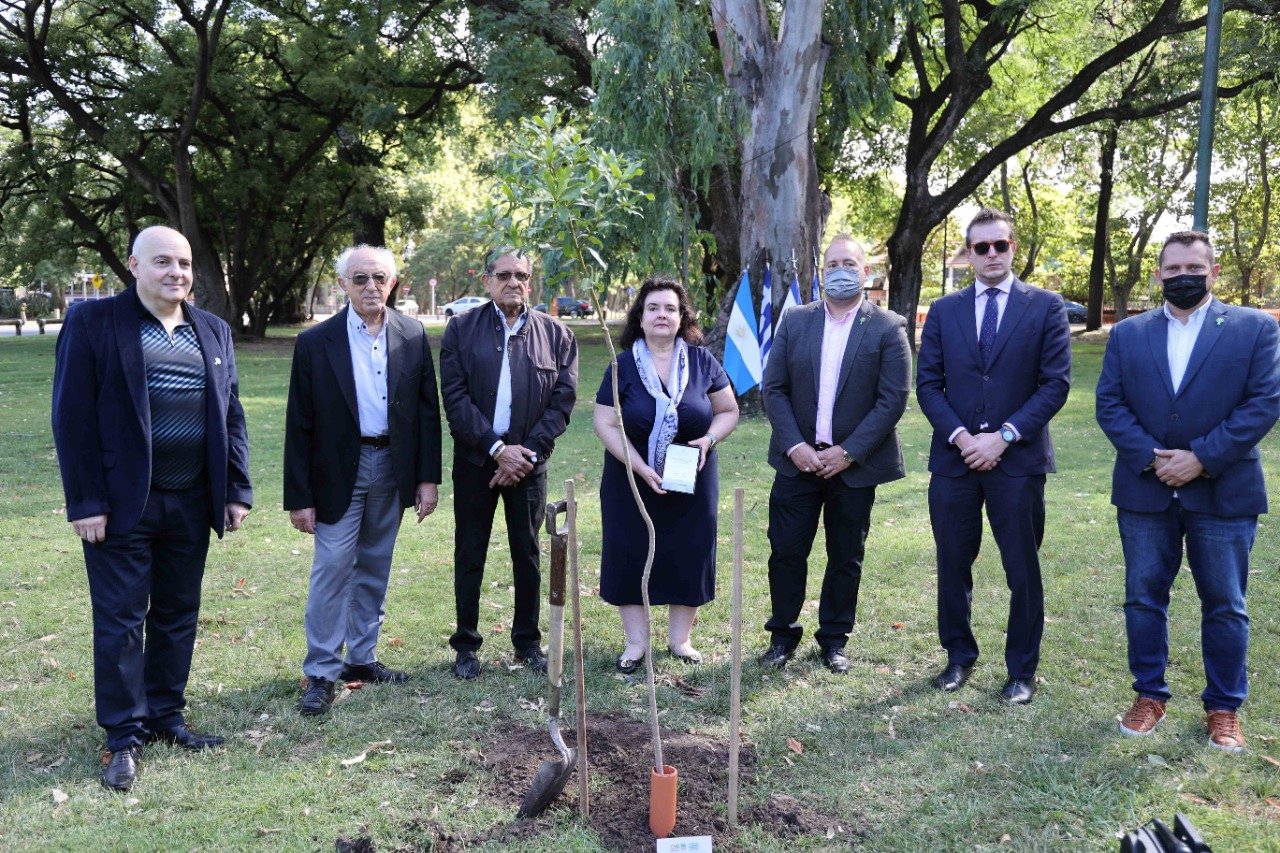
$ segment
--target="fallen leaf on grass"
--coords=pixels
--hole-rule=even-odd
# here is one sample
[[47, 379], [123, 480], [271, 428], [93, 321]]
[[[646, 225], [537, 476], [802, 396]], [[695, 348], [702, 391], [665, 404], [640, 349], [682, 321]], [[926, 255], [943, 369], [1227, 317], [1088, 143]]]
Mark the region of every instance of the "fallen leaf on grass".
[[355, 680], [344, 682], [345, 686], [348, 691], [353, 691], [362, 689], [365, 686], [363, 680]]
[[891, 628], [894, 630], [900, 630], [905, 627], [905, 623], [900, 621], [891, 623]]
[[491, 712], [496, 710], [496, 706], [490, 701], [486, 699], [482, 701], [479, 705], [474, 707], [474, 710], [482, 712]]
[[1149, 754], [1146, 756], [1149, 765], [1153, 766], [1168, 767], [1168, 762], [1161, 756], [1154, 754]]
[[392, 637], [385, 641], [387, 646], [394, 648], [402, 648], [405, 644], [404, 640], [400, 637]]
[[952, 701], [948, 703], [948, 709], [957, 711], [961, 713], [973, 713], [974, 709], [966, 703], [961, 701]]
[[140, 802], [139, 798], [133, 797], [125, 799], [124, 803], [127, 807], [137, 806]]
[[536, 702], [526, 699], [522, 697], [518, 697], [518, 703], [520, 707], [526, 710], [533, 711], [541, 710], [545, 703], [544, 699], [540, 697]]
[[1280, 761], [1268, 755], [1263, 754], [1259, 756], [1259, 757], [1276, 767], [1280, 767]]
[[1209, 804], [1209, 801], [1194, 794], [1184, 792], [1180, 794], [1180, 798], [1186, 801], [1199, 805], [1205, 805]]
[[345, 768], [355, 766], [366, 761], [370, 754], [374, 754], [380, 752], [388, 753], [394, 751], [392, 748], [393, 742], [389, 740], [369, 743], [365, 751], [351, 758], [345, 759], [340, 762], [341, 766]]
[[1011, 842], [1011, 835], [1007, 833], [1001, 835], [1000, 842], [1001, 844], [1005, 844]]
[[798, 740], [792, 737], [787, 737], [786, 742], [787, 748], [791, 751], [797, 754], [803, 754], [804, 750], [803, 744]]
[[1266, 800], [1267, 804], [1278, 811], [1280, 811], [1280, 798], [1274, 797], [1267, 797]]
[[283, 828], [277, 828], [257, 827], [257, 833], [259, 837], [264, 837], [283, 832]]
[[51, 792], [55, 805], [61, 805], [68, 801], [69, 797], [65, 792], [58, 788], [54, 788]]

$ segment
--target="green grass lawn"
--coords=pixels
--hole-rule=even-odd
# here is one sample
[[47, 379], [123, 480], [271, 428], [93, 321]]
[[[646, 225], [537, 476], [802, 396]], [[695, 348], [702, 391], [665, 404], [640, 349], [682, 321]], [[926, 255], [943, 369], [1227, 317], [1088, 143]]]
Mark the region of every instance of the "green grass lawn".
[[[913, 401], [901, 427], [909, 476], [878, 491], [847, 678], [827, 674], [808, 643], [782, 674], [763, 675], [751, 660], [767, 643], [767, 424], [761, 416], [747, 417], [722, 449], [719, 598], [704, 608], [694, 635], [708, 662], [695, 670], [658, 655], [658, 664], [704, 690], [696, 699], [661, 686], [664, 727], [722, 737], [728, 732], [732, 488], [746, 488], [743, 722], [760, 764], [742, 793], [742, 813], [777, 791], [868, 831], [858, 844], [869, 850], [1115, 850], [1117, 831], [1184, 810], [1218, 850], [1280, 850], [1280, 764], [1280, 672], [1279, 524], [1264, 516], [1253, 558], [1251, 692], [1243, 717], [1250, 749], [1235, 757], [1208, 748], [1202, 727], [1198, 606], [1189, 577], [1179, 579], [1172, 611], [1169, 718], [1151, 739], [1122, 739], [1115, 721], [1131, 700], [1123, 631], [1123, 567], [1109, 491], [1112, 450], [1093, 421], [1093, 394], [1102, 348], [1077, 345], [1074, 389], [1053, 427], [1060, 474], [1049, 477], [1047, 534], [1043, 549], [1047, 618], [1038, 695], [1028, 708], [999, 705], [1007, 591], [991, 536], [975, 569], [974, 622], [983, 655], [970, 685], [954, 696], [930, 690], [926, 681], [946, 660], [936, 641], [934, 563], [926, 500], [928, 427]], [[102, 736], [93, 719], [89, 605], [80, 548], [66, 520], [48, 421], [54, 339], [35, 335], [0, 342], [0, 849], [331, 849], [338, 836], [369, 835], [380, 849], [425, 846], [414, 820], [428, 816], [464, 836], [512, 817], [486, 796], [488, 779], [463, 754], [499, 727], [540, 728], [545, 715], [521, 704], [544, 694], [541, 681], [509, 669], [510, 574], [503, 523], [495, 524], [482, 615], [484, 676], [466, 685], [451, 678], [453, 490], [446, 482], [437, 514], [400, 532], [380, 657], [415, 676], [407, 687], [358, 690], [318, 722], [296, 715], [311, 543], [290, 527], [280, 505], [284, 411], [292, 333], [238, 348], [242, 398], [248, 416], [257, 504], [244, 529], [210, 547], [194, 669], [188, 689], [189, 716], [199, 728], [229, 736], [226, 750], [198, 757], [165, 747], [147, 750], [139, 783], [127, 797], [108, 793], [97, 784]], [[551, 495], [572, 477], [579, 493], [583, 588], [598, 587], [600, 447], [591, 430], [591, 409], [606, 358], [599, 334], [582, 325], [582, 386], [576, 415], [550, 464]], [[592, 595], [583, 600], [590, 713], [644, 714], [644, 688], [612, 676], [623, 635], [612, 609]], [[521, 850], [595, 850], [599, 841], [562, 809], [542, 836], [519, 843]], [[777, 850], [778, 840], [748, 826], [736, 838], [737, 849]], [[804, 620], [813, 629], [822, 564], [814, 559]], [[395, 748], [348, 769], [339, 762], [387, 739]], [[1274, 434], [1264, 448], [1273, 496], [1280, 495]], [[794, 841], [799, 849], [841, 849], [849, 843], [818, 836]], [[803, 755], [787, 750], [789, 736], [803, 742]]]

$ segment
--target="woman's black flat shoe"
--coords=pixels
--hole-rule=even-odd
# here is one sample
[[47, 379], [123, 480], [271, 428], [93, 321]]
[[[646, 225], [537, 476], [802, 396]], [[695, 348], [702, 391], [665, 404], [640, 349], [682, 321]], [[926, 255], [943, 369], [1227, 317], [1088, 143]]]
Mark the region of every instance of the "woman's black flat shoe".
[[644, 656], [634, 660], [627, 658], [620, 654], [616, 660], [615, 669], [622, 674], [630, 675], [635, 673], [644, 660]]
[[691, 650], [690, 654], [681, 654], [669, 647], [670, 654], [676, 659], [688, 664], [700, 664], [704, 661], [701, 653], [696, 650]]

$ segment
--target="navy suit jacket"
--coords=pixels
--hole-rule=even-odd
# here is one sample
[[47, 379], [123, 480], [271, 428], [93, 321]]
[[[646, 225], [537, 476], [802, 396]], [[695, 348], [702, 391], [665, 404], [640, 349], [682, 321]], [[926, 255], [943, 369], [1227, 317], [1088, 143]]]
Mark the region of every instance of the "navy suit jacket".
[[[839, 476], [850, 487], [868, 487], [905, 477], [901, 449], [896, 430], [909, 398], [910, 354], [903, 317], [864, 301], [856, 308], [839, 372], [832, 414], [832, 439], [856, 461]], [[779, 322], [763, 381], [762, 398], [772, 429], [768, 458], [771, 466], [784, 476], [795, 477], [799, 473], [786, 451], [802, 442], [814, 445], [826, 310], [821, 300], [787, 310]]]
[[996, 430], [1006, 421], [1016, 427], [1022, 438], [1008, 447], [995, 469], [1013, 477], [1055, 472], [1054, 454], [1048, 424], [1065, 403], [1069, 392], [1071, 364], [1070, 329], [1061, 296], [1027, 284], [1014, 278], [992, 352], [991, 363], [984, 368], [979, 352], [975, 308], [975, 285], [943, 297], [930, 305], [918, 355], [917, 400], [934, 429], [929, 460], [930, 473], [956, 478], [971, 472], [957, 447], [947, 441], [959, 426], [974, 434]]
[[[338, 522], [350, 506], [358, 472], [361, 435], [354, 373], [347, 327], [349, 306], [331, 318], [299, 335], [295, 345], [286, 416], [283, 498], [285, 510], [316, 508], [316, 520], [329, 525]], [[386, 312], [388, 427], [392, 462], [401, 508], [414, 505], [417, 482], [441, 483], [441, 429], [436, 375], [428, 337], [421, 322], [388, 308]]]
[[[127, 533], [137, 524], [148, 499], [151, 475], [151, 425], [144, 357], [140, 337], [140, 311], [145, 310], [132, 287], [112, 298], [81, 302], [70, 309], [57, 340], [52, 402], [52, 426], [65, 493], [68, 522], [106, 513], [108, 535]], [[210, 526], [221, 538], [225, 525], [225, 508], [228, 501], [253, 505], [248, 466], [248, 442], [244, 414], [238, 396], [238, 384], [231, 330], [221, 318], [189, 305], [186, 312], [196, 332], [206, 369], [206, 475]]]
[[1175, 492], [1148, 469], [1157, 448], [1192, 450], [1207, 474], [1177, 489], [1179, 501], [1188, 510], [1227, 517], [1258, 515], [1268, 510], [1259, 444], [1280, 417], [1280, 364], [1278, 360], [1278, 328], [1275, 320], [1259, 311], [1226, 305], [1212, 298], [1177, 394], [1173, 390], [1167, 353], [1168, 321], [1161, 307], [1118, 323], [1111, 330], [1097, 387], [1096, 412], [1098, 423], [1117, 451], [1112, 484], [1112, 504], [1137, 512], [1161, 512], [1169, 506]]

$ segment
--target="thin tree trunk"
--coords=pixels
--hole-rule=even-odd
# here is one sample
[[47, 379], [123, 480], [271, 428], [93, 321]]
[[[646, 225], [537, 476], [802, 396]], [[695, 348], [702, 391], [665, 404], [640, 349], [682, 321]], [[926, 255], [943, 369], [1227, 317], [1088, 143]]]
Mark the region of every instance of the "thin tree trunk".
[[[1106, 129], [1103, 135], [1099, 160], [1100, 178], [1096, 210], [1089, 283], [1089, 293], [1086, 323], [1086, 331], [1101, 328], [1107, 259], [1110, 252], [1109, 231], [1110, 207], [1114, 186], [1114, 166], [1116, 150], [1118, 143], [1118, 124], [1112, 123]], [[1116, 320], [1123, 319], [1124, 315], [1117, 312]]]

